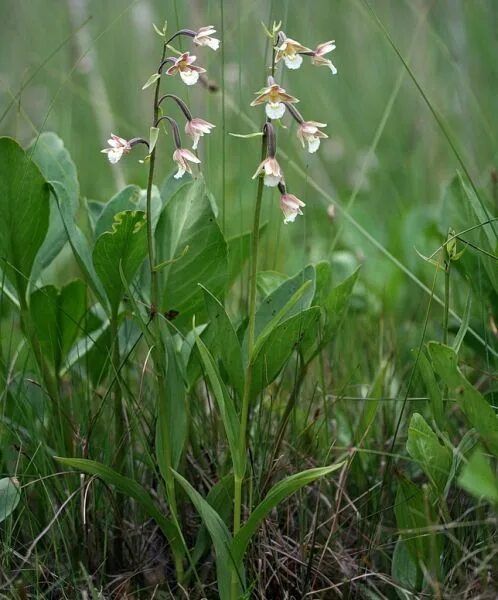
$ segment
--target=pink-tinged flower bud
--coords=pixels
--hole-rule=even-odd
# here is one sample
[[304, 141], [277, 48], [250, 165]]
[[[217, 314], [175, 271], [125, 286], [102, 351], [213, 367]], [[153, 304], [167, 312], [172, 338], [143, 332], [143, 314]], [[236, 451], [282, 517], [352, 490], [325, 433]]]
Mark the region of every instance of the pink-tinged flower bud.
[[252, 178], [254, 179], [264, 172], [264, 184], [269, 187], [275, 187], [282, 181], [283, 175], [279, 164], [275, 157], [269, 156], [262, 161], [259, 166]]
[[280, 207], [284, 215], [284, 224], [290, 223], [295, 221], [295, 218], [299, 215], [304, 215], [300, 208], [305, 206], [305, 203], [292, 194], [285, 193], [280, 196]]
[[198, 46], [207, 46], [216, 51], [220, 45], [220, 40], [216, 38], [211, 37], [212, 34], [216, 33], [216, 29], [212, 26], [206, 26], [200, 28], [193, 39], [194, 44]]
[[308, 153], [315, 153], [318, 149], [320, 145], [320, 138], [328, 138], [328, 136], [318, 128], [326, 127], [326, 124], [313, 121], [305, 121], [300, 123], [297, 130], [297, 136], [304, 148], [308, 144]]
[[258, 95], [251, 104], [251, 106], [255, 106], [266, 103], [266, 107], [265, 108], [267, 116], [271, 119], [279, 119], [284, 115], [286, 107], [284, 103], [296, 103], [300, 101], [298, 99], [286, 93], [285, 89], [281, 88], [278, 84], [273, 84], [257, 92]]
[[178, 171], [174, 176], [175, 180], [181, 178], [186, 172], [192, 175], [192, 170], [189, 162], [200, 164], [201, 162], [190, 150], [182, 148], [177, 148], [173, 154], [173, 160], [177, 163], [178, 167]]
[[108, 159], [110, 163], [115, 164], [119, 161], [124, 154], [130, 152], [131, 148], [130, 142], [114, 134], [111, 134], [111, 138], [108, 141], [109, 147], [101, 150], [102, 153], [106, 153], [108, 155]]
[[173, 76], [179, 73], [182, 79], [186, 85], [193, 85], [198, 81], [200, 72], [205, 74], [206, 70], [193, 64], [196, 60], [196, 56], [192, 56], [189, 52], [185, 52], [175, 60], [174, 64], [166, 71], [166, 74]]
[[276, 50], [275, 61], [277, 63], [283, 59], [286, 66], [290, 69], [298, 69], [301, 65], [304, 59], [299, 54], [305, 52], [311, 54], [312, 50], [304, 46], [298, 42], [287, 37]]
[[332, 51], [336, 48], [335, 41], [332, 40], [318, 45], [315, 50], [312, 57], [312, 64], [319, 66], [325, 66], [329, 67], [333, 75], [337, 74], [337, 69], [330, 60], [323, 57]]
[[202, 119], [198, 118], [194, 118], [187, 121], [185, 127], [185, 133], [193, 139], [193, 144], [192, 148], [195, 150], [197, 148], [200, 137], [204, 136], [204, 134], [209, 134], [211, 129], [216, 126]]

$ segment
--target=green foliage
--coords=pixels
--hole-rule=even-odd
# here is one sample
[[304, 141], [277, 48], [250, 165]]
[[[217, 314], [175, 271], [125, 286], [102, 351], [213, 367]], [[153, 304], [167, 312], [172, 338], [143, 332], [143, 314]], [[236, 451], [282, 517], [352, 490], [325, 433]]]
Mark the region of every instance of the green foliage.
[[477, 498], [484, 498], [498, 507], [498, 478], [496, 474], [496, 470], [492, 469], [486, 457], [481, 449], [477, 449], [471, 455], [468, 462], [463, 468], [458, 480], [459, 485], [468, 492]]
[[108, 298], [112, 314], [117, 314], [120, 302], [124, 292], [124, 288], [119, 271], [119, 264], [127, 281], [131, 281], [133, 277], [144, 260], [147, 252], [147, 239], [145, 217], [144, 213], [140, 211], [125, 211], [115, 215], [112, 230], [101, 234], [96, 240], [92, 255], [95, 271], [101, 282]]
[[[64, 190], [62, 198], [67, 205], [67, 214], [75, 218], [79, 203], [79, 184], [75, 165], [62, 140], [54, 132], [44, 132], [34, 139], [26, 152], [38, 166], [45, 179], [49, 182], [58, 182]], [[50, 213], [48, 230], [44, 241], [37, 254], [33, 268], [32, 279], [34, 284], [40, 272], [49, 265], [62, 249], [67, 240], [66, 232], [55, 197], [51, 193], [50, 200]]]
[[171, 546], [174, 552], [183, 552], [183, 542], [177, 528], [172, 521], [164, 516], [155, 505], [149, 493], [136, 481], [122, 475], [105, 465], [92, 460], [61, 457], [54, 457], [57, 461], [64, 465], [72, 468], [98, 477], [108, 484], [114, 486], [119, 493], [124, 494], [128, 497], [134, 499], [143, 509], [148, 515], [154, 519]]
[[204, 286], [202, 289], [210, 323], [210, 327], [214, 330], [212, 336], [211, 351], [216, 359], [221, 362], [227, 373], [229, 380], [237, 392], [241, 399], [243, 395], [244, 381], [244, 372], [241, 347], [234, 328], [223, 306]]
[[22, 306], [25, 302], [25, 294], [35, 258], [47, 234], [49, 223], [50, 206], [49, 201], [49, 187], [37, 166], [15, 140], [3, 136], [0, 140], [0, 230], [0, 254], [2, 258], [1, 268], [15, 288]]
[[14, 512], [20, 500], [20, 495], [21, 497], [19, 482], [14, 478], [5, 477], [0, 479], [0, 524]]
[[452, 454], [450, 450], [440, 442], [437, 436], [425, 420], [421, 414], [413, 413], [408, 430], [407, 450], [411, 457], [418, 462], [432, 484], [435, 485], [440, 494], [443, 494], [450, 471], [452, 459]]
[[445, 383], [453, 392], [457, 401], [471, 426], [475, 428], [488, 448], [498, 457], [498, 418], [493, 409], [486, 400], [464, 376], [458, 367], [456, 354], [451, 348], [432, 341], [429, 345], [429, 351], [436, 371]]
[[42, 351], [58, 373], [72, 346], [83, 330], [83, 319], [87, 311], [86, 302], [87, 298], [86, 285], [80, 279], [71, 282], [59, 290], [54, 286], [45, 286], [32, 293], [30, 299], [30, 310], [35, 332], [40, 344]]
[[177, 327], [190, 327], [193, 314], [199, 324], [206, 318], [203, 296], [198, 284], [202, 284], [216, 296], [222, 296], [227, 279], [227, 246], [213, 213], [203, 180], [200, 178], [180, 187], [167, 202], [159, 220], [156, 231], [157, 253], [156, 261], [158, 266], [168, 263], [158, 272], [162, 311], [176, 310], [179, 314], [175, 321]]

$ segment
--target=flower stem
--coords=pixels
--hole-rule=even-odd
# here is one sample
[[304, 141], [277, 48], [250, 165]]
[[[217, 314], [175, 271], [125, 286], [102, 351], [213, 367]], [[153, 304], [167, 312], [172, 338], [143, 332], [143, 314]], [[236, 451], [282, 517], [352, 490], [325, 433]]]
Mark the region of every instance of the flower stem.
[[[257, 282], [257, 276], [259, 245], [259, 235], [263, 190], [263, 178], [259, 177], [258, 184], [252, 234], [251, 261], [249, 303], [248, 348], [248, 364], [246, 370], [241, 415], [241, 421], [239, 445], [239, 454], [242, 464], [245, 465], [245, 461], [247, 445], [247, 429], [249, 409], [251, 394], [253, 365], [252, 360], [252, 352], [254, 347], [255, 335], [256, 302]], [[234, 537], [240, 529], [242, 506], [242, 490], [244, 473], [234, 478], [234, 502], [233, 531]], [[239, 579], [236, 566], [234, 566], [232, 574], [232, 600], [238, 600]], [[262, 161], [266, 155], [267, 145], [267, 137], [265, 133], [262, 144]]]
[[[157, 144], [150, 155], [149, 169], [146, 196], [146, 212], [149, 268], [151, 280], [150, 300], [151, 304], [152, 328], [156, 346], [152, 350], [152, 356], [156, 373], [156, 379], [158, 391], [158, 400], [162, 402], [169, 401], [166, 397], [166, 352], [161, 335], [159, 319], [156, 314], [159, 303], [159, 293], [157, 277], [154, 236], [152, 220], [152, 192]], [[172, 463], [170, 441], [167, 435], [165, 435], [165, 443], [166, 449], [164, 458], [166, 463], [166, 470], [164, 474], [167, 500], [174, 524], [180, 529], [176, 499], [175, 482], [172, 472]], [[157, 124], [160, 109], [159, 105], [160, 79], [158, 79], [155, 88], [152, 126]], [[175, 554], [174, 558], [177, 581], [181, 582], [184, 576], [183, 563], [183, 555]], [[168, 42], [164, 44], [160, 64], [164, 62]]]

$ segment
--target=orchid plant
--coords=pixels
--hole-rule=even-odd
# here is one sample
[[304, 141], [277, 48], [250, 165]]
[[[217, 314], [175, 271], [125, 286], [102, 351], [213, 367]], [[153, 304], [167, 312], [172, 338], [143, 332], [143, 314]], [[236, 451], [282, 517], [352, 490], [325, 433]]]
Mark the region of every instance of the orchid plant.
[[[325, 288], [318, 293], [316, 267], [308, 266], [297, 276], [284, 281], [275, 293], [261, 302], [277, 302], [275, 315], [258, 315], [257, 287], [261, 208], [264, 188], [278, 189], [285, 223], [293, 223], [306, 204], [288, 190], [282, 165], [278, 162], [276, 123], [288, 115], [297, 122], [297, 138], [310, 153], [315, 153], [326, 136], [323, 123], [305, 120], [295, 106], [299, 101], [277, 83], [277, 69], [282, 63], [292, 70], [301, 67], [307, 55], [314, 64], [329, 64], [323, 56], [333, 49], [333, 43], [322, 44], [314, 51], [285, 35], [276, 24], [270, 34], [273, 50], [267, 86], [258, 93], [251, 106], [265, 105], [265, 118], [260, 134], [262, 138], [261, 161], [252, 178], [258, 181], [250, 248], [233, 271], [241, 271], [250, 260], [248, 315], [237, 324], [226, 313], [222, 300], [230, 289], [227, 243], [212, 207], [213, 199], [205, 187], [198, 150], [203, 137], [212, 133], [215, 125], [202, 118], [194, 117], [185, 99], [169, 92], [161, 94], [161, 85], [177, 75], [187, 87], [206, 82], [204, 68], [197, 65], [197, 56], [175, 50], [173, 43], [181, 36], [190, 40], [197, 48], [216, 50], [221, 46], [213, 26], [180, 30], [168, 37], [166, 26], [155, 29], [163, 43], [156, 69], [142, 88], [153, 92], [149, 136], [126, 139], [112, 133], [103, 151], [112, 166], [143, 145], [146, 155], [139, 160], [148, 170], [146, 190], [129, 185], [102, 207], [92, 225], [93, 240], [88, 241], [75, 222], [77, 194], [72, 206], [66, 201], [71, 189], [69, 175], [66, 181], [45, 181], [55, 170], [54, 164], [71, 162], [67, 154], [59, 162], [62, 141], [41, 135], [38, 148], [45, 142], [50, 149], [41, 156], [33, 152], [33, 160], [12, 141], [0, 141], [5, 156], [17, 156], [29, 165], [32, 182], [46, 199], [49, 188], [56, 201], [60, 223], [54, 226], [60, 249], [67, 239], [95, 303], [95, 312], [103, 315], [101, 329], [110, 333], [111, 372], [107, 395], [113, 398], [115, 456], [111, 467], [87, 458], [57, 457], [65, 465], [102, 478], [119, 492], [116, 509], [117, 532], [125, 530], [125, 505], [122, 494], [132, 498], [154, 519], [170, 546], [178, 586], [188, 586], [197, 576], [196, 565], [201, 556], [188, 550], [180, 501], [186, 494], [202, 518], [215, 548], [219, 597], [223, 600], [236, 600], [248, 593], [244, 559], [250, 540], [267, 514], [296, 490], [337, 469], [342, 463], [302, 471], [276, 483], [255, 507], [248, 491], [247, 465], [253, 403], [277, 378], [296, 349], [300, 361], [311, 362], [333, 331], [326, 315], [330, 307], [345, 307], [356, 278], [355, 273], [340, 290]], [[223, 423], [232, 470], [227, 477], [225, 465], [218, 465], [219, 484], [227, 488], [232, 526], [187, 480], [183, 459], [188, 441], [189, 394], [203, 372]], [[125, 400], [127, 388], [120, 373], [129, 356], [145, 343], [147, 349], [143, 377], [152, 372], [155, 428], [155, 461], [161, 477], [168, 514], [163, 514], [150, 492], [126, 474], [132, 440]], [[57, 354], [55, 378], [47, 365], [46, 346], [38, 344], [31, 313], [39, 310], [45, 297], [35, 293], [27, 303], [24, 279], [15, 279], [18, 271], [29, 281], [33, 264], [15, 264], [21, 253], [16, 251], [11, 258], [16, 270], [6, 272], [17, 283], [24, 330], [33, 336], [33, 349], [48, 392], [57, 407], [56, 421], [66, 422], [59, 376], [63, 357]], [[172, 162], [177, 168], [160, 190], [154, 185], [163, 135], [169, 132], [173, 145]], [[120, 345], [120, 332], [131, 316], [141, 333], [129, 350]], [[20, 228], [39, 227], [32, 235], [41, 243], [50, 222], [47, 210], [36, 220], [18, 223]], [[75, 452], [75, 435], [69, 423], [65, 424], [65, 455]], [[120, 533], [116, 534], [114, 555], [119, 563], [123, 555]], [[169, 109], [175, 109], [185, 121], [183, 129]], [[77, 330], [64, 337], [77, 343]], [[78, 285], [79, 309], [86, 310]], [[65, 352], [79, 359], [80, 348]], [[191, 142], [191, 150], [182, 140], [183, 133]], [[329, 285], [331, 278], [321, 277], [323, 287]], [[33, 204], [33, 212], [49, 204]], [[43, 176], [32, 161], [39, 159]], [[36, 266], [34, 278], [42, 267]]]

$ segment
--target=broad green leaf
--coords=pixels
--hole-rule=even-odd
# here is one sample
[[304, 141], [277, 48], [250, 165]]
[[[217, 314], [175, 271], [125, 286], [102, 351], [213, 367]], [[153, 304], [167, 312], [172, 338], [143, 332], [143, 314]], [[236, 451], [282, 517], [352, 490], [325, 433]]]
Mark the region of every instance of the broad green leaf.
[[120, 212], [136, 210], [140, 208], [138, 205], [141, 191], [139, 187], [135, 185], [128, 185], [121, 190], [106, 203], [104, 204], [100, 215], [95, 224], [95, 239], [104, 233], [112, 231], [115, 216]]
[[258, 351], [253, 357], [253, 374], [251, 392], [253, 397], [275, 380], [294, 350], [299, 348], [301, 344], [307, 344], [308, 340], [314, 340], [318, 335], [320, 316], [320, 309], [316, 306], [297, 314], [277, 325], [265, 339]]
[[[65, 361], [61, 366], [60, 375], [63, 376], [68, 372], [70, 368], [89, 353], [94, 347], [99, 348], [102, 339], [109, 333], [110, 321], [106, 318], [97, 328], [93, 329], [76, 342], [69, 350]], [[105, 360], [106, 350], [102, 349], [103, 363]], [[108, 344], [103, 344], [106, 349]]]
[[438, 437], [420, 414], [414, 413], [411, 418], [408, 431], [407, 450], [411, 457], [418, 462], [432, 484], [436, 486], [440, 494], [444, 493], [446, 483], [448, 479], [450, 472], [452, 460], [452, 453], [447, 447], [440, 443]]
[[87, 239], [75, 223], [68, 204], [64, 200], [66, 192], [64, 187], [57, 182], [52, 182], [51, 186], [56, 196], [58, 206], [71, 248], [76, 261], [87, 283], [104, 309], [109, 312], [109, 305], [104, 288], [95, 270], [92, 260], [91, 251]]
[[213, 358], [211, 354], [199, 336], [196, 336], [196, 342], [199, 353], [222, 418], [223, 423], [229, 446], [235, 474], [241, 479], [245, 472], [245, 457], [241, 457], [239, 454], [240, 424], [233, 400], [230, 396], [220, 376]]
[[202, 177], [183, 186], [173, 195], [164, 208], [156, 229], [157, 251], [156, 264], [173, 261], [158, 273], [159, 286], [161, 297], [161, 311], [175, 310], [179, 313], [174, 326], [185, 329], [191, 326], [192, 315], [196, 315], [196, 323], [202, 323], [206, 313], [202, 292], [197, 284], [200, 283], [218, 297], [223, 293], [227, 278], [227, 249], [225, 241], [213, 213]]
[[[400, 537], [396, 543], [392, 559], [391, 573], [394, 579], [398, 581], [402, 586], [412, 592], [417, 591], [421, 577], [420, 570], [417, 563], [409, 552], [405, 541]], [[402, 600], [406, 600], [409, 596], [397, 590], [399, 596]]]
[[323, 308], [325, 313], [325, 318], [322, 336], [322, 345], [330, 342], [333, 337], [336, 333], [341, 323], [348, 308], [352, 293], [360, 272], [359, 266], [352, 274], [331, 290], [329, 294], [324, 300]]
[[181, 359], [180, 354], [176, 352], [173, 343], [173, 339], [166, 328], [165, 335], [166, 339], [164, 344], [167, 355], [166, 378], [158, 383], [165, 389], [159, 395], [157, 401], [156, 446], [157, 458], [161, 473], [166, 482], [168, 465], [165, 457], [169, 447], [171, 454], [171, 463], [176, 470], [183, 452], [187, 434], [187, 417], [185, 385], [181, 374], [182, 370], [178, 364]]
[[486, 400], [471, 384], [464, 376], [457, 365], [457, 357], [453, 349], [440, 343], [432, 342], [429, 345], [429, 351], [435, 370], [454, 394], [457, 401], [466, 417], [479, 434], [486, 446], [498, 457], [498, 419], [493, 409]]
[[105, 289], [111, 308], [111, 313], [116, 313], [123, 295], [124, 289], [119, 270], [120, 264], [127, 281], [131, 281], [147, 255], [147, 236], [145, 216], [142, 211], [126, 211], [117, 214], [114, 218], [112, 231], [103, 233], [96, 241], [93, 253], [93, 261], [95, 270]]
[[435, 374], [431, 364], [426, 356], [425, 352], [421, 351], [418, 357], [417, 366], [427, 391], [429, 397], [432, 416], [439, 429], [443, 430], [446, 428], [443, 398], [438, 384], [436, 380]]
[[496, 470], [492, 469], [482, 450], [478, 449], [473, 453], [468, 462], [463, 468], [457, 483], [469, 493], [478, 498], [482, 497], [494, 504], [498, 506], [498, 478], [496, 474]]
[[265, 517], [279, 504], [301, 488], [311, 483], [317, 479], [326, 476], [339, 469], [344, 465], [344, 461], [333, 465], [306, 470], [288, 477], [274, 485], [269, 491], [267, 495], [253, 511], [245, 524], [234, 537], [232, 545], [232, 553], [237, 565], [241, 564], [248, 545], [252, 537], [261, 524]]
[[[74, 217], [78, 208], [80, 191], [76, 168], [72, 159], [62, 140], [53, 132], [42, 132], [30, 145], [27, 150], [32, 159], [38, 166], [45, 179], [50, 182], [57, 181], [64, 187], [65, 191], [64, 201], [68, 203], [68, 210]], [[53, 193], [50, 198], [50, 207], [49, 228], [43, 243], [38, 252], [33, 267], [32, 279], [34, 284], [41, 271], [49, 265], [62, 249], [67, 240], [67, 236], [55, 198]]]
[[18, 480], [14, 478], [5, 477], [0, 479], [0, 524], [13, 513], [19, 502], [20, 498], [20, 488]]
[[[249, 257], [250, 253], [252, 232], [248, 231], [227, 239], [228, 259], [228, 285], [230, 285], [239, 277], [244, 266]], [[260, 237], [262, 236], [267, 227], [267, 223], [263, 223], [260, 228]]]
[[274, 291], [286, 282], [289, 278], [288, 276], [282, 273], [276, 271], [270, 270], [272, 271], [259, 271], [257, 274], [257, 293], [263, 297], [266, 297], [273, 293]]
[[[200, 516], [210, 535], [215, 548], [216, 556], [218, 591], [220, 600], [231, 600], [231, 591], [230, 593], [231, 582], [232, 566], [234, 562], [230, 552], [232, 541], [231, 535], [227, 527], [219, 515], [214, 509], [181, 475], [174, 471], [175, 477], [186, 493]], [[241, 568], [239, 568], [239, 574], [243, 583], [244, 580], [243, 573]]]
[[315, 291], [315, 271], [313, 266], [309, 265], [295, 276], [286, 280], [265, 298], [261, 302], [256, 312], [255, 329], [255, 338], [257, 339], [264, 328], [273, 318], [287, 303], [306, 281], [310, 280], [312, 283], [298, 303], [291, 308], [286, 316], [287, 319], [310, 307]]
[[62, 363], [81, 330], [81, 323], [86, 312], [86, 285], [80, 280], [74, 280], [60, 290], [51, 285], [40, 288], [33, 292], [30, 297], [30, 310], [34, 329], [39, 341], [43, 353], [58, 372]]
[[297, 290], [287, 302], [268, 322], [260, 332], [253, 349], [253, 355], [255, 356], [266, 341], [266, 340], [276, 327], [291, 311], [294, 307], [309, 290], [312, 286], [312, 281], [308, 280]]
[[387, 360], [383, 360], [370, 389], [368, 395], [368, 400], [364, 400], [364, 404], [354, 435], [355, 445], [363, 445], [365, 439], [371, 426], [373, 424], [384, 389], [386, 372], [389, 364]]
[[92, 460], [84, 459], [60, 457], [53, 457], [59, 462], [71, 468], [93, 475], [97, 476], [107, 483], [114, 486], [119, 492], [135, 500], [145, 511], [150, 517], [154, 519], [171, 546], [174, 552], [179, 554], [183, 553], [183, 541], [176, 525], [162, 514], [155, 505], [151, 496], [139, 483], [118, 473], [111, 468], [103, 464]]
[[214, 328], [213, 341], [210, 347], [213, 357], [221, 362], [227, 373], [230, 381], [241, 399], [243, 395], [244, 383], [244, 371], [242, 359], [242, 350], [234, 328], [222, 304], [205, 288], [201, 285], [210, 323], [210, 327]]
[[165, 178], [159, 190], [161, 199], [162, 206], [164, 207], [181, 188], [193, 182], [192, 176], [187, 173], [181, 178], [175, 178], [176, 171]]
[[[224, 523], [228, 523], [230, 517], [233, 509], [233, 495], [234, 481], [233, 474], [231, 473], [219, 480], [211, 489], [205, 499], [222, 519]], [[195, 566], [207, 550], [209, 543], [207, 527], [203, 524], [198, 533], [196, 540], [195, 546], [192, 552], [192, 561]]]
[[17, 142], [11, 138], [0, 137], [0, 266], [9, 280], [15, 287], [21, 304], [25, 303], [25, 293], [36, 255], [42, 244], [48, 231], [50, 210], [49, 197], [49, 187], [39, 169]]
[[[413, 559], [419, 564], [419, 560], [429, 569], [439, 555], [433, 556], [433, 540], [430, 536], [435, 535], [427, 531], [434, 525], [434, 518], [430, 508], [429, 500], [424, 489], [404, 478], [399, 480], [394, 509], [398, 529]], [[441, 537], [436, 536], [436, 547], [441, 547]]]

